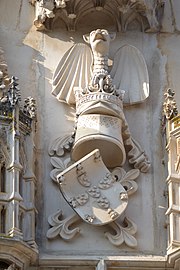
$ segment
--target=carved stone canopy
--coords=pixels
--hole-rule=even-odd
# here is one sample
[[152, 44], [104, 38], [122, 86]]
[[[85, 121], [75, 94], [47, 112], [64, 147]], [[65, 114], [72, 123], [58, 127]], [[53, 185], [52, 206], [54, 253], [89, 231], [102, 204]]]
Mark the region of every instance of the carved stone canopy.
[[161, 20], [163, 15], [164, 1], [165, 0], [107, 0], [51, 0], [30, 0], [31, 3], [36, 6], [36, 13], [34, 23], [38, 30], [50, 29], [54, 29], [56, 24], [58, 28], [58, 22], [63, 22], [68, 30], [71, 31], [78, 30], [78, 22], [83, 20], [87, 20], [89, 14], [94, 14], [97, 20], [99, 15], [104, 15], [104, 22], [108, 19], [110, 19], [115, 27], [116, 27], [116, 31], [120, 31], [124, 32], [127, 30], [138, 26], [143, 31], [152, 32], [156, 32], [160, 30], [161, 26]]
[[3, 51], [0, 47], [0, 121], [11, 122], [13, 118], [13, 110], [15, 109], [16, 105], [19, 106], [19, 116], [20, 124], [22, 128], [25, 132], [29, 133], [31, 129], [31, 125], [32, 119], [36, 118], [36, 111], [35, 100], [31, 97], [27, 97], [25, 100], [23, 105], [19, 103], [21, 103], [21, 95], [20, 90], [18, 86], [18, 78], [14, 76], [9, 77], [8, 70], [8, 66], [5, 60]]

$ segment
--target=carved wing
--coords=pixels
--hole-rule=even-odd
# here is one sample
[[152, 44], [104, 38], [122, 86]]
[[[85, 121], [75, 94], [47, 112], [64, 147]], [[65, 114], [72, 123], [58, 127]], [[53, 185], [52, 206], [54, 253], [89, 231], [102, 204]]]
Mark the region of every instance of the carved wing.
[[110, 74], [113, 79], [113, 83], [117, 89], [125, 90], [124, 103], [126, 105], [143, 102], [149, 95], [149, 78], [146, 64], [144, 58], [141, 53], [138, 49], [130, 45], [124, 45], [117, 51], [114, 57], [114, 62], [113, 67]]
[[53, 75], [52, 83], [53, 87], [52, 94], [55, 95], [58, 100], [63, 101], [71, 105], [75, 105], [74, 87], [84, 88], [88, 85], [91, 73], [91, 68], [93, 61], [92, 53], [90, 48], [85, 44], [78, 43], [80, 44], [76, 44], [67, 51], [60, 61]]

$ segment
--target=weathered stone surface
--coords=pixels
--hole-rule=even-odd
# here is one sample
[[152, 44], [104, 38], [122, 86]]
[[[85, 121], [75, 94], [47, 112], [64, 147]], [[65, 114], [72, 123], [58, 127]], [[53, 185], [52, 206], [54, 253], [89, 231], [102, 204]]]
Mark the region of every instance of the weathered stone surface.
[[[124, 112], [132, 135], [141, 145], [149, 157], [151, 164], [151, 170], [146, 174], [141, 174], [137, 181], [138, 189], [129, 199], [126, 214], [137, 226], [137, 232], [135, 236], [138, 245], [133, 250], [125, 245], [119, 246], [114, 246], [104, 237], [104, 233], [108, 231], [108, 227], [97, 228], [77, 220], [76, 226], [81, 228], [82, 234], [70, 241], [63, 240], [58, 237], [47, 239], [46, 235], [50, 227], [48, 223], [48, 217], [62, 210], [62, 220], [72, 216], [74, 212], [60, 195], [57, 185], [51, 180], [50, 173], [52, 169], [48, 152], [50, 145], [59, 138], [71, 134], [74, 128], [75, 109], [57, 101], [52, 95], [52, 75], [56, 67], [63, 56], [73, 45], [83, 41], [82, 36], [94, 29], [110, 26], [109, 30], [117, 31], [113, 19], [96, 10], [85, 15], [77, 21], [77, 32], [68, 32], [63, 22], [58, 19], [55, 23], [54, 31], [40, 32], [32, 25], [35, 17], [34, 7], [24, 0], [20, 1], [0, 0], [0, 46], [3, 50], [9, 73], [18, 77], [23, 99], [28, 96], [35, 98], [37, 103], [37, 117], [35, 145], [36, 158], [35, 160], [37, 184], [36, 207], [38, 211], [36, 225], [36, 237], [40, 253], [39, 266], [44, 269], [60, 268], [66, 266], [70, 268], [93, 269], [98, 265], [98, 269], [106, 269], [106, 262], [109, 269], [114, 269], [114, 266], [138, 269], [152, 268], [159, 269], [174, 268], [179, 255], [169, 255], [169, 267], [165, 256], [167, 252], [167, 234], [165, 213], [167, 209], [168, 199], [166, 193], [167, 187], [165, 181], [167, 174], [167, 166], [164, 135], [161, 125], [161, 114], [164, 91], [170, 87], [175, 91], [178, 111], [180, 107], [180, 98], [179, 83], [180, 65], [179, 48], [180, 40], [178, 31], [180, 26], [179, 7], [179, 1], [166, 1], [164, 8], [164, 14], [162, 18], [162, 27], [160, 33], [145, 33], [140, 31], [139, 22], [135, 21], [131, 28], [127, 29], [126, 33], [117, 33], [116, 38], [111, 44], [109, 58], [113, 60], [117, 48], [126, 44], [134, 46], [141, 52], [146, 62], [149, 75], [150, 91], [149, 98], [142, 104], [125, 107]], [[13, 251], [17, 259], [21, 260], [26, 254], [28, 247], [21, 255], [17, 255], [19, 244], [15, 244]], [[12, 241], [6, 240], [6, 254], [12, 246]], [[68, 151], [65, 151], [64, 165], [68, 164]], [[27, 190], [31, 191], [31, 187], [27, 181]], [[97, 264], [102, 257], [106, 261]], [[132, 168], [125, 164], [126, 171]], [[30, 257], [35, 256], [33, 252], [29, 252]], [[29, 156], [29, 162], [32, 163], [30, 151]], [[16, 262], [19, 268], [22, 264]], [[4, 260], [8, 258], [3, 254]], [[28, 143], [33, 143], [29, 138]], [[53, 159], [53, 164], [58, 160]], [[4, 243], [1, 247], [2, 254]], [[55, 157], [60, 158], [56, 153]], [[27, 237], [31, 236], [27, 232]]]

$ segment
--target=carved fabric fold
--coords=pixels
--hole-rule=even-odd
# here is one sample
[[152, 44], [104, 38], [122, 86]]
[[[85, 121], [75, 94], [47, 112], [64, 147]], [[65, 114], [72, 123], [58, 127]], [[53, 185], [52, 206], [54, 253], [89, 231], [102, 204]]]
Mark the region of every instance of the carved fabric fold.
[[87, 45], [79, 43], [80, 44], [76, 44], [67, 51], [60, 61], [54, 73], [53, 78], [53, 87], [52, 94], [56, 96], [58, 100], [63, 101], [71, 105], [75, 105], [74, 87], [77, 87], [83, 89], [88, 85], [90, 79], [92, 63], [93, 63], [93, 59], [91, 49]]
[[143, 102], [149, 95], [149, 79], [147, 67], [143, 56], [141, 52], [135, 47], [127, 44], [121, 47], [116, 53], [114, 59], [113, 67], [110, 74], [113, 79], [113, 84], [116, 86], [117, 90], [125, 90], [125, 93], [123, 103], [126, 105]]

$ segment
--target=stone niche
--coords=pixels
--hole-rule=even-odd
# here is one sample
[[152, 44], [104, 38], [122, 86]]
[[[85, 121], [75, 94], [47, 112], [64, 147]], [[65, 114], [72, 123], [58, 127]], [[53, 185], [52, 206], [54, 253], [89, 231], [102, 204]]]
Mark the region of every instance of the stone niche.
[[[157, 42], [155, 34], [149, 40], [149, 34], [140, 31], [123, 33], [116, 33], [116, 38], [110, 42], [107, 66], [110, 58], [112, 67], [110, 75], [114, 73], [116, 58], [122, 58], [127, 54], [132, 54], [131, 60], [127, 60], [128, 63], [133, 61], [146, 82], [146, 95], [140, 103], [125, 104], [123, 109], [123, 91], [116, 96], [115, 89], [108, 85], [110, 93], [105, 91], [96, 93], [86, 88], [85, 93], [80, 91], [85, 87], [79, 84], [77, 68], [79, 63], [83, 72], [86, 68], [80, 61], [81, 54], [80, 49], [88, 54], [85, 64], [91, 65], [91, 49], [82, 39], [83, 34], [87, 34], [89, 29], [89, 23], [85, 21], [80, 30], [70, 34], [65, 30], [57, 31], [45, 35], [45, 45], [46, 57], [45, 64], [53, 73], [53, 85], [46, 83], [45, 88], [44, 104], [47, 108], [46, 123], [44, 127], [44, 141], [46, 145], [45, 165], [46, 169], [44, 189], [43, 188], [44, 198], [48, 196], [50, 200], [45, 199], [44, 204], [45, 213], [43, 225], [44, 234], [43, 239], [43, 245], [47, 253], [51, 252], [61, 255], [94, 256], [98, 254], [105, 255], [134, 254], [145, 251], [145, 255], [152, 254], [164, 255], [166, 251], [165, 244], [166, 239], [165, 218], [165, 199], [163, 195], [165, 187], [163, 165], [159, 165], [163, 156], [161, 149], [161, 132], [158, 117], [161, 113], [161, 97], [163, 93], [163, 73], [165, 68], [161, 53], [157, 48]], [[93, 225], [94, 216], [88, 212], [84, 214], [80, 209], [80, 205], [85, 208], [89, 194], [94, 192], [97, 197], [100, 191], [86, 183], [86, 174], [92, 173], [92, 178], [95, 179], [93, 163], [86, 166], [86, 154], [94, 150], [95, 136], [97, 145], [102, 153], [102, 160], [109, 170], [104, 175], [98, 176], [115, 188], [113, 175], [124, 189], [122, 197], [127, 205], [125, 211], [119, 215], [107, 207], [107, 209], [114, 219], [113, 223], [105, 224], [101, 226]], [[134, 71], [127, 65], [127, 70], [122, 68], [125, 80], [130, 82], [129, 77], [133, 78]], [[89, 185], [93, 190], [78, 189], [79, 182]], [[73, 184], [64, 189], [63, 180], [66, 187], [66, 179]], [[77, 84], [75, 89], [71, 84], [73, 77]], [[72, 88], [76, 93], [76, 100], [70, 93]], [[143, 161], [148, 166], [144, 171], [143, 167]], [[107, 139], [103, 140], [105, 132], [109, 140], [109, 144]], [[136, 159], [138, 157], [142, 162], [140, 166]], [[75, 60], [76, 65], [74, 68], [71, 58]], [[76, 178], [76, 167], [80, 168], [78, 173]], [[50, 51], [53, 47], [54, 59]], [[71, 189], [75, 190], [75, 194], [71, 194]], [[71, 35], [72, 42], [67, 41]], [[52, 74], [47, 74], [50, 80]], [[153, 199], [158, 196], [158, 202]], [[51, 96], [52, 89], [55, 97]], [[66, 89], [70, 90], [66, 96]], [[148, 157], [151, 165], [149, 169]], [[105, 200], [102, 204], [109, 204]], [[86, 129], [89, 122], [89, 131]], [[85, 220], [79, 217], [86, 216]], [[62, 91], [58, 89], [65, 89], [65, 93]], [[162, 240], [157, 242], [159, 236]], [[87, 171], [82, 171], [87, 166]], [[160, 154], [154, 155], [154, 151]], [[65, 69], [69, 66], [71, 70]], [[161, 211], [158, 205], [162, 206]], [[157, 217], [156, 222], [153, 216]], [[157, 62], [161, 64], [161, 69]], [[131, 156], [132, 152], [136, 156]], [[100, 103], [105, 105], [99, 106]]]
[[[20, 78], [19, 82], [23, 97], [31, 95], [37, 100], [37, 115], [35, 147], [35, 151], [36, 207], [32, 208], [27, 195], [28, 206], [36, 215], [36, 232], [35, 236], [39, 252], [39, 260], [35, 269], [71, 268], [86, 269], [102, 269], [127, 268], [142, 269], [146, 268], [163, 269], [167, 266], [167, 229], [165, 213], [167, 208], [166, 183], [165, 183], [167, 167], [165, 156], [165, 144], [161, 126], [161, 112], [164, 91], [168, 83], [173, 84], [178, 96], [178, 91], [179, 82], [178, 77], [180, 64], [177, 56], [179, 51], [179, 35], [173, 35], [174, 27], [169, 0], [163, 6], [163, 1], [31, 1], [34, 6], [30, 5], [27, 1], [19, 1], [15, 4], [8, 0], [0, 2], [0, 21], [2, 25], [0, 31], [1, 41], [11, 72]], [[71, 66], [72, 62], [66, 58], [74, 52], [78, 64], [81, 55], [77, 50], [77, 44], [91, 55], [93, 50], [83, 39], [83, 35], [98, 29], [107, 29], [109, 33], [116, 32], [116, 37], [112, 39], [109, 45], [108, 59], [104, 59], [108, 67], [104, 75], [114, 74], [114, 69], [120, 69], [115, 63], [120, 56], [124, 63], [123, 57], [129, 49], [140, 72], [146, 75], [146, 97], [139, 103], [123, 104], [123, 90], [119, 95], [114, 95], [117, 89], [111, 88], [110, 80], [106, 76], [109, 93], [97, 94], [95, 101], [91, 85], [99, 78], [94, 75], [90, 88], [86, 89], [82, 85], [76, 84], [78, 108], [71, 102], [60, 101], [59, 92], [54, 89], [53, 81], [58, 67]], [[81, 138], [80, 126], [83, 130], [83, 119], [94, 115], [107, 115], [111, 118], [106, 125], [111, 125], [109, 137], [117, 138], [113, 133], [115, 129], [114, 118], [118, 117], [118, 126], [122, 139], [118, 136], [117, 149], [109, 147], [107, 151], [120, 149], [122, 160], [118, 165], [108, 167], [109, 161], [104, 162], [106, 167], [100, 187], [111, 185], [112, 190], [120, 187], [121, 203], [125, 206], [120, 214], [112, 209], [106, 208], [114, 221], [101, 225], [93, 225], [94, 216], [88, 213], [85, 220], [79, 216], [84, 212], [78, 210], [79, 205], [73, 209], [72, 205], [85, 202], [89, 193], [99, 196], [99, 190], [93, 187], [87, 187], [88, 191], [73, 196], [64, 189], [59, 190], [69, 174], [73, 179], [72, 190], [78, 190], [79, 181], [89, 185], [82, 168], [87, 167], [86, 173], [91, 174], [94, 182], [94, 167], [86, 165], [87, 158], [91, 160], [92, 156], [80, 155], [72, 161], [73, 153]], [[139, 157], [144, 159], [146, 165], [150, 163], [150, 169], [143, 173], [142, 167], [135, 167], [136, 161], [129, 153], [131, 149], [136, 149]], [[89, 97], [93, 101], [106, 102], [107, 107], [93, 107], [88, 111], [86, 106]], [[76, 76], [76, 69], [73, 65], [71, 70], [66, 73], [68, 82], [72, 82]], [[133, 78], [134, 70], [122, 68], [125, 73], [126, 83], [128, 78]], [[85, 65], [82, 70], [90, 67], [92, 58], [86, 58]], [[128, 137], [131, 147], [126, 143], [124, 130], [128, 131]], [[97, 202], [101, 205], [107, 207], [108, 203], [105, 199]], [[175, 267], [175, 259], [171, 258], [170, 269]], [[98, 151], [94, 156], [102, 167]], [[27, 226], [24, 231], [30, 241]], [[25, 250], [22, 256], [26, 257], [29, 252]], [[109, 98], [113, 103], [113, 107], [109, 106]], [[108, 156], [105, 145], [102, 150]], [[172, 247], [173, 253], [176, 242], [174, 240]], [[99, 116], [98, 125], [102, 127]], [[160, 32], [166, 30], [166, 36]], [[88, 42], [88, 34], [84, 39]], [[65, 76], [61, 82], [67, 81]], [[88, 92], [81, 92], [82, 88]], [[116, 159], [117, 154], [111, 156]], [[173, 239], [177, 240], [178, 234]], [[113, 198], [114, 193], [109, 197]]]
[[38, 30], [61, 28], [64, 25], [69, 31], [73, 31], [81, 29], [81, 24], [85, 22], [87, 26], [92, 27], [91, 30], [97, 28], [97, 21], [101, 22], [101, 28], [105, 28], [109, 27], [114, 28], [118, 31], [124, 32], [128, 30], [134, 30], [138, 29], [142, 31], [152, 32], [156, 32], [160, 30], [164, 7], [164, 0], [160, 0], [156, 1], [152, 0], [147, 1], [143, 0], [131, 1], [133, 0], [126, 0], [124, 1], [120, 0], [116, 1], [96, 0], [86, 1], [88, 0], [78, 1], [79, 0], [73, 1], [69, 0], [59, 1], [49, 0], [45, 1], [41, 0], [30, 1], [35, 7], [36, 14], [35, 18], [34, 23]]
[[[37, 29], [45, 32], [35, 32], [35, 27], [25, 40], [26, 44], [40, 48], [44, 64], [39, 66], [41, 74], [37, 88], [39, 95], [38, 106], [43, 122], [39, 123], [41, 141], [39, 147], [43, 150], [43, 154], [39, 151], [40, 160], [44, 169], [40, 171], [39, 178], [43, 179], [41, 192], [43, 200], [39, 209], [38, 237], [43, 248], [50, 259], [52, 253], [61, 256], [67, 255], [84, 256], [88, 254], [92, 258], [98, 254], [104, 256], [143, 253], [147, 255], [152, 254], [163, 256], [166, 252], [166, 244], [165, 213], [166, 201], [163, 195], [165, 187], [164, 167], [161, 162], [163, 156], [159, 118], [161, 114], [161, 108], [164, 85], [165, 62], [159, 49], [155, 33], [160, 30], [160, 15], [157, 11], [163, 9], [163, 2], [158, 6], [152, 1], [135, 1], [134, 6], [132, 1], [65, 1], [63, 6], [58, 6], [54, 1], [52, 7], [48, 9], [45, 3], [39, 6], [41, 1], [34, 1], [36, 15], [34, 23]], [[99, 132], [96, 141], [102, 153], [102, 158], [108, 171], [101, 177], [115, 188], [115, 179], [120, 182], [123, 201], [127, 203], [125, 209], [120, 215], [107, 208], [110, 215], [114, 218], [114, 222], [102, 225], [93, 225], [93, 215], [87, 213], [85, 222], [80, 216], [84, 214], [79, 210], [75, 211], [79, 206], [73, 210], [72, 205], [83, 204], [87, 199], [87, 194], [95, 192], [98, 197], [99, 190], [83, 191], [78, 195], [78, 183], [85, 180], [73, 179], [72, 190], [77, 190], [77, 194], [73, 195], [62, 188], [61, 193], [59, 191], [62, 179], [76, 174], [76, 166], [81, 168], [80, 160], [86, 164], [86, 155], [94, 150], [94, 135], [95, 129]], [[85, 89], [84, 83], [78, 76], [81, 67], [80, 78], [84, 76], [84, 71], [90, 68], [93, 60], [98, 67], [98, 61], [92, 59], [92, 48], [88, 43], [88, 35], [82, 36], [96, 29], [107, 29], [109, 33], [116, 32], [109, 44], [109, 50], [101, 67], [106, 75], [115, 76], [117, 68], [121, 70], [125, 82], [123, 86], [118, 85], [116, 89], [111, 86], [111, 78], [107, 77], [107, 91], [101, 92], [94, 95], [95, 90]], [[132, 86], [140, 84], [145, 94], [140, 94], [142, 101], [123, 104], [123, 93], [127, 82]], [[70, 94], [63, 96], [61, 89], [76, 91], [76, 99]], [[120, 67], [116, 60], [120, 58], [124, 62], [126, 57], [127, 67]], [[103, 144], [101, 132], [108, 136], [110, 143]], [[33, 38], [32, 33], [36, 36], [38, 47], [32, 43]], [[85, 134], [87, 130], [86, 123], [90, 124], [91, 133]], [[93, 167], [85, 165], [92, 174], [94, 180]], [[143, 78], [145, 84], [137, 82], [135, 78]], [[94, 80], [100, 80], [96, 74], [98, 70], [94, 70]], [[79, 169], [78, 176], [85, 176], [83, 170]], [[85, 136], [91, 135], [92, 141], [84, 140]], [[81, 61], [82, 54], [86, 55], [86, 60]], [[97, 107], [96, 102], [106, 104]], [[100, 200], [98, 204], [108, 203]], [[130, 78], [134, 79], [134, 84], [130, 82]], [[113, 136], [114, 141], [113, 148], [111, 145]], [[38, 63], [38, 52], [35, 57]], [[144, 171], [143, 162], [147, 165]], [[39, 39], [42, 34], [43, 42]], [[130, 68], [135, 67], [136, 71]], [[117, 164], [113, 165], [115, 160]]]

